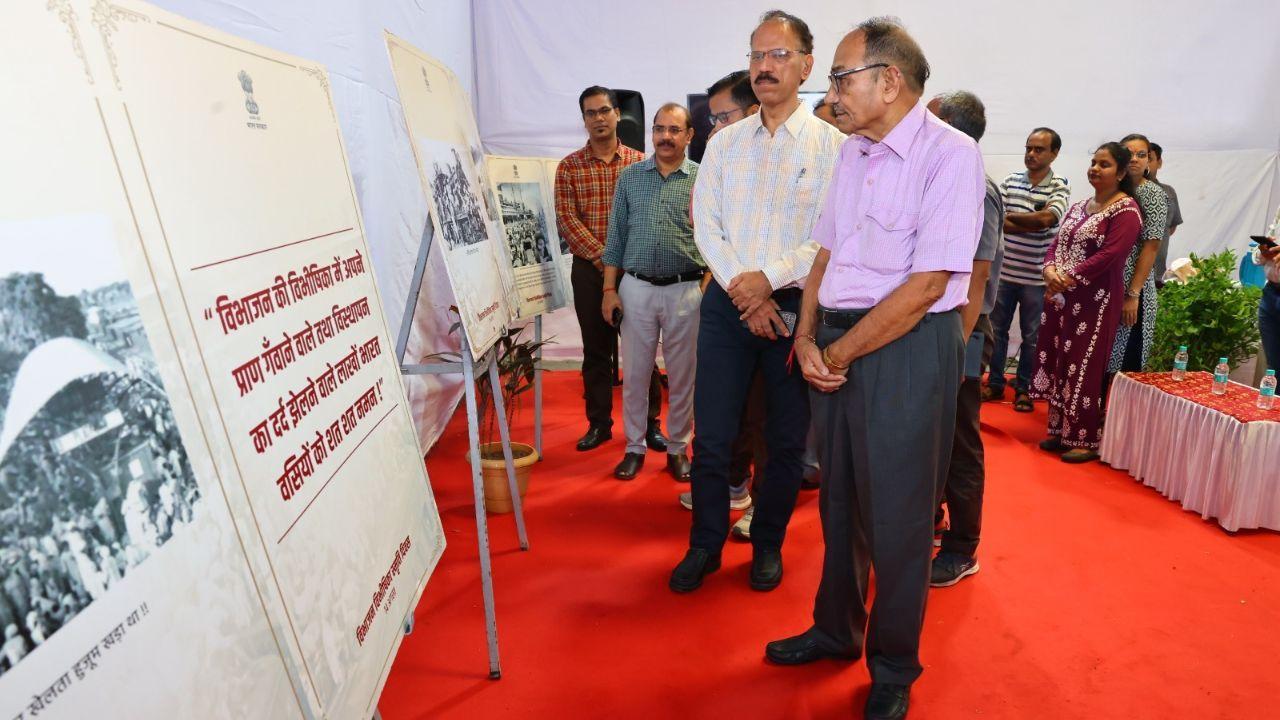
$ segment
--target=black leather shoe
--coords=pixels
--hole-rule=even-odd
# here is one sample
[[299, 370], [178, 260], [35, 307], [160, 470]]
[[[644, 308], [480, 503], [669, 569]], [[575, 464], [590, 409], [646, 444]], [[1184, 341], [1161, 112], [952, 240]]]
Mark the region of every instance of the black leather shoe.
[[780, 550], [762, 550], [756, 549], [753, 555], [750, 573], [750, 585], [752, 589], [759, 591], [771, 591], [780, 584], [783, 573], [782, 557]]
[[821, 484], [821, 473], [820, 469], [810, 468], [807, 467], [801, 481], [801, 489], [808, 490], [814, 490], [819, 488]]
[[652, 450], [659, 452], [666, 452], [668, 445], [668, 439], [661, 431], [659, 423], [655, 421], [650, 423], [646, 432], [645, 439], [647, 447]]
[[880, 683], [873, 683], [864, 711], [864, 719], [869, 720], [898, 720], [907, 716], [909, 701], [909, 686]]
[[577, 451], [587, 451], [595, 448], [612, 438], [611, 428], [605, 426], [591, 425], [585, 435], [577, 442], [576, 447]]
[[667, 456], [667, 470], [677, 481], [684, 482], [688, 482], [691, 477], [691, 463], [685, 454], [669, 454]]
[[635, 453], [626, 453], [623, 458], [615, 468], [613, 474], [615, 478], [622, 480], [631, 480], [635, 478], [639, 471], [643, 466], [645, 457], [643, 454]]
[[669, 587], [673, 592], [685, 593], [695, 591], [701, 584], [705, 576], [719, 569], [721, 562], [720, 554], [714, 554], [703, 548], [690, 548], [683, 559], [674, 569], [669, 581]]
[[843, 660], [853, 660], [859, 656], [859, 652], [852, 650], [834, 651], [824, 642], [825, 638], [816, 628], [812, 627], [801, 634], [780, 640], [769, 642], [766, 646], [766, 658], [773, 663], [781, 665], [800, 665], [827, 658]]

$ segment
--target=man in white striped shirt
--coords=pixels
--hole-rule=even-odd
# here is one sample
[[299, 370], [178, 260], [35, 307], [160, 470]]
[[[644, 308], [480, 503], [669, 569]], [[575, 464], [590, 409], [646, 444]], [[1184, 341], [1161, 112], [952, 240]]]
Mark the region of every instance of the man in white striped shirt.
[[788, 363], [802, 286], [818, 249], [811, 236], [844, 134], [817, 118], [798, 96], [798, 89], [813, 69], [812, 34], [803, 20], [778, 10], [765, 14], [751, 36], [750, 75], [761, 111], [721, 130], [709, 141], [693, 193], [694, 239], [714, 278], [701, 302], [695, 399], [695, 430], [692, 475], [693, 517], [689, 551], [673, 572], [669, 584], [673, 591], [688, 592], [699, 587], [704, 576], [720, 567], [720, 555], [729, 530], [729, 469], [731, 450], [753, 373], [759, 367], [767, 390], [765, 433], [768, 455], [764, 486], [757, 493], [750, 534], [754, 552], [749, 582], [754, 590], [773, 590], [782, 578], [781, 546], [800, 484], [809, 417], [807, 382]]
[[1021, 346], [1014, 386], [1015, 391], [1014, 410], [1028, 413], [1034, 408], [1028, 393], [1044, 296], [1044, 282], [1041, 274], [1045, 256], [1068, 206], [1070, 193], [1066, 179], [1054, 173], [1051, 166], [1061, 147], [1061, 137], [1051, 128], [1041, 127], [1030, 132], [1025, 145], [1024, 164], [1028, 170], [1010, 174], [1000, 185], [1006, 213], [1004, 225], [1004, 259], [1000, 270], [996, 304], [990, 316], [994, 336], [988, 385], [982, 396], [983, 401], [1003, 400], [1006, 381], [1004, 372], [1013, 313], [1017, 310], [1020, 320]]

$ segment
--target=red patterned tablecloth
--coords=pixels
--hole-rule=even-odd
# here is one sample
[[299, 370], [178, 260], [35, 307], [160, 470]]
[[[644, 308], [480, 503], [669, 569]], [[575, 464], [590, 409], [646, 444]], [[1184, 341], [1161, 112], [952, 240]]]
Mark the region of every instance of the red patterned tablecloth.
[[1106, 423], [1099, 453], [1102, 459], [1205, 518], [1215, 518], [1224, 529], [1267, 528], [1280, 531], [1280, 409], [1265, 411], [1256, 408], [1257, 390], [1233, 382], [1224, 397], [1211, 394], [1212, 377], [1208, 372], [1189, 373], [1185, 381], [1174, 382], [1169, 373], [1120, 373], [1115, 377], [1108, 399]]
[[1269, 410], [1262, 410], [1256, 406], [1258, 389], [1235, 383], [1229, 383], [1227, 395], [1216, 395], [1211, 392], [1213, 377], [1208, 371], [1188, 372], [1184, 381], [1173, 380], [1171, 372], [1149, 373], [1125, 373], [1130, 378], [1141, 383], [1153, 386], [1178, 397], [1187, 399], [1230, 416], [1241, 422], [1273, 421], [1280, 422], [1280, 400]]

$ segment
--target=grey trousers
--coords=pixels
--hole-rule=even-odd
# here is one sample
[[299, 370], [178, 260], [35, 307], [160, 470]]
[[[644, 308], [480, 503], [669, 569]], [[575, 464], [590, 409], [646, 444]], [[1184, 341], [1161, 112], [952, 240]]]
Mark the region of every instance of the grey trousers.
[[[931, 563], [934, 513], [944, 488], [952, 446], [964, 349], [958, 311], [926, 315], [914, 329], [890, 344], [852, 363], [846, 384], [831, 394], [811, 390], [812, 418], [819, 431], [819, 456], [823, 472], [819, 503], [825, 546], [822, 577], [813, 609], [814, 624], [835, 649], [863, 650], [873, 682], [909, 685], [922, 673], [919, 650]], [[817, 343], [825, 347], [847, 331], [819, 325]], [[869, 614], [866, 607], [869, 573], [874, 568], [876, 580], [875, 598]]]
[[[648, 368], [654, 365], [660, 332], [668, 381], [668, 399], [669, 409], [667, 421], [668, 454], [684, 453], [692, 435], [697, 342], [702, 294], [698, 280], [658, 286], [627, 274], [619, 284], [618, 291], [623, 310], [623, 319], [620, 330], [623, 368]], [[645, 436], [649, 414], [649, 392], [645, 385], [623, 382], [623, 423], [627, 445], [626, 453], [646, 453]]]

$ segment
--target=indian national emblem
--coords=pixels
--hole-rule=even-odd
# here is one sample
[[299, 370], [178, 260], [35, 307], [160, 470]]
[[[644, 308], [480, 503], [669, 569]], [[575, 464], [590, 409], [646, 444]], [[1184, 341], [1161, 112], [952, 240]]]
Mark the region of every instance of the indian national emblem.
[[432, 92], [431, 84], [426, 68], [422, 66], [421, 71], [425, 87], [428, 92]]
[[513, 179], [519, 180], [519, 176], [518, 165], [514, 164], [512, 165], [513, 172]]
[[251, 77], [246, 71], [242, 70], [238, 75], [239, 82], [246, 95], [245, 106], [249, 114], [256, 116], [259, 114], [259, 107], [253, 96], [253, 82]]

